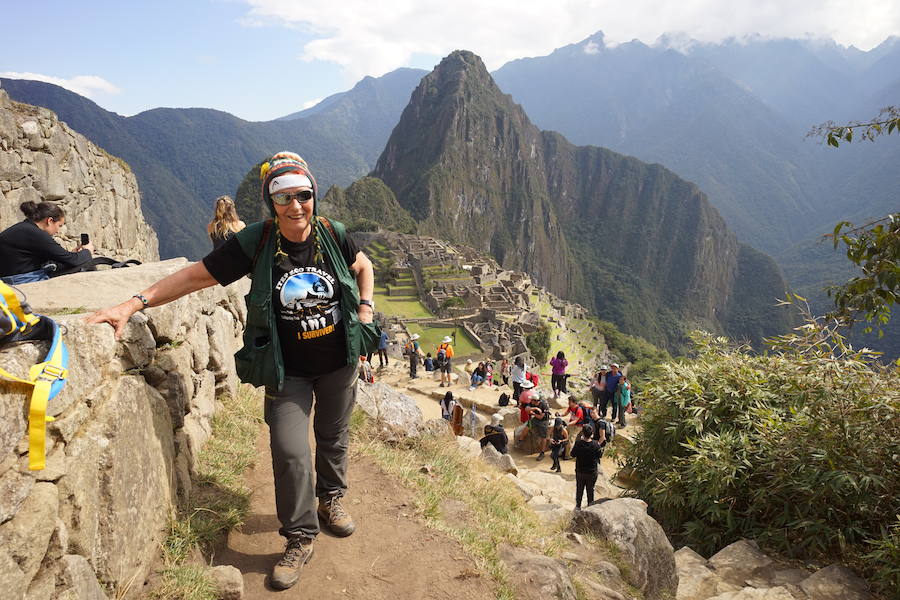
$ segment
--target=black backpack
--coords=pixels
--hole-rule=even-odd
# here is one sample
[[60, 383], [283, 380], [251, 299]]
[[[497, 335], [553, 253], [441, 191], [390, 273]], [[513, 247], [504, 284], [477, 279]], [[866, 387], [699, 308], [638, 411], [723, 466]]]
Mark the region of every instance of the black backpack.
[[447, 361], [447, 354], [444, 348], [439, 349], [435, 358], [433, 362], [435, 367], [439, 369], [445, 366]]
[[591, 407], [585, 405], [581, 405], [582, 413], [582, 423], [585, 424], [589, 423], [593, 423], [594, 420], [593, 415], [593, 411]]
[[615, 431], [616, 429], [614, 424], [602, 418], [600, 418], [595, 421], [595, 428], [596, 434], [599, 438], [599, 431], [601, 427], [602, 427], [606, 435], [606, 445], [612, 442], [615, 436]]
[[508, 394], [504, 393], [502, 393], [499, 398], [498, 401], [499, 406], [504, 407], [509, 405], [510, 398]]

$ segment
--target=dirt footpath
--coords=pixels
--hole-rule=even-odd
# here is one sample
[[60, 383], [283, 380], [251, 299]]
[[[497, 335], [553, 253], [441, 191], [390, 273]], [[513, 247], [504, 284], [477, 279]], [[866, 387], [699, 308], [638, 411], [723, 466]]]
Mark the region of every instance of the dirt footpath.
[[267, 598], [328, 600], [334, 598], [356, 598], [369, 600], [424, 599], [485, 600], [494, 597], [494, 583], [488, 577], [479, 575], [474, 565], [458, 543], [444, 535], [428, 528], [414, 513], [412, 494], [367, 458], [352, 459], [349, 470], [350, 484], [345, 506], [357, 522], [356, 532], [348, 538], [337, 538], [323, 531], [316, 541], [314, 558], [304, 569], [299, 582], [291, 590], [277, 591], [267, 586], [268, 574], [284, 548], [284, 540], [277, 532], [279, 524], [275, 515], [274, 491], [267, 428], [263, 427], [258, 441], [259, 459], [256, 466], [248, 475], [248, 484], [253, 491], [251, 513], [242, 529], [231, 533], [224, 548], [219, 548], [212, 560], [214, 565], [233, 565], [243, 573], [245, 600]]

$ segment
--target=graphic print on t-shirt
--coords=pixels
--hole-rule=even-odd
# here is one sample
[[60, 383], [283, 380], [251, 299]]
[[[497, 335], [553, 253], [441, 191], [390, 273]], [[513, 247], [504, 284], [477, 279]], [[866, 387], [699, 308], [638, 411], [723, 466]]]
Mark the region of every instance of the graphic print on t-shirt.
[[298, 341], [314, 339], [332, 334], [335, 330], [335, 325], [341, 321], [341, 313], [338, 307], [339, 302], [333, 298], [336, 282], [335, 277], [323, 270], [313, 267], [303, 267], [290, 270], [281, 277], [275, 287], [280, 302], [279, 317], [284, 321], [297, 321], [296, 331]]

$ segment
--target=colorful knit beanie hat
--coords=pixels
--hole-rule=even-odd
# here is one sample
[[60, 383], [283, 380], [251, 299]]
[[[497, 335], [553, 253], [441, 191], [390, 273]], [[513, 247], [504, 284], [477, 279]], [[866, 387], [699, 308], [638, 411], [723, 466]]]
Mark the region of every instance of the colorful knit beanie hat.
[[[291, 173], [305, 176], [310, 180], [314, 199], [318, 198], [316, 181], [305, 160], [296, 153], [284, 151], [275, 154], [266, 162], [260, 166], [260, 178], [262, 182], [262, 199], [274, 217], [275, 213], [270, 194], [270, 185], [273, 180], [282, 175]], [[314, 214], [317, 214], [318, 203], [314, 202]]]

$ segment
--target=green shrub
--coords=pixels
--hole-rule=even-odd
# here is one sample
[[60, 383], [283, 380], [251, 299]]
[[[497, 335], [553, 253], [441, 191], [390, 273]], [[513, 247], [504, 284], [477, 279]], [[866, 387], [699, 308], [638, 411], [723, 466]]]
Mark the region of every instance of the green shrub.
[[532, 355], [539, 364], [546, 362], [550, 349], [550, 341], [551, 329], [542, 319], [539, 330], [526, 335], [526, 345]]
[[696, 358], [666, 363], [643, 391], [642, 430], [624, 462], [639, 478], [635, 493], [646, 500], [676, 544], [687, 544], [702, 553], [710, 553], [739, 538], [752, 538], [791, 557], [842, 558], [884, 588], [896, 583], [898, 542], [897, 517], [900, 512], [900, 376], [897, 369], [882, 366], [869, 351], [852, 351], [837, 332], [811, 320], [792, 334], [775, 339], [769, 354], [758, 355], [707, 334], [694, 334]]

